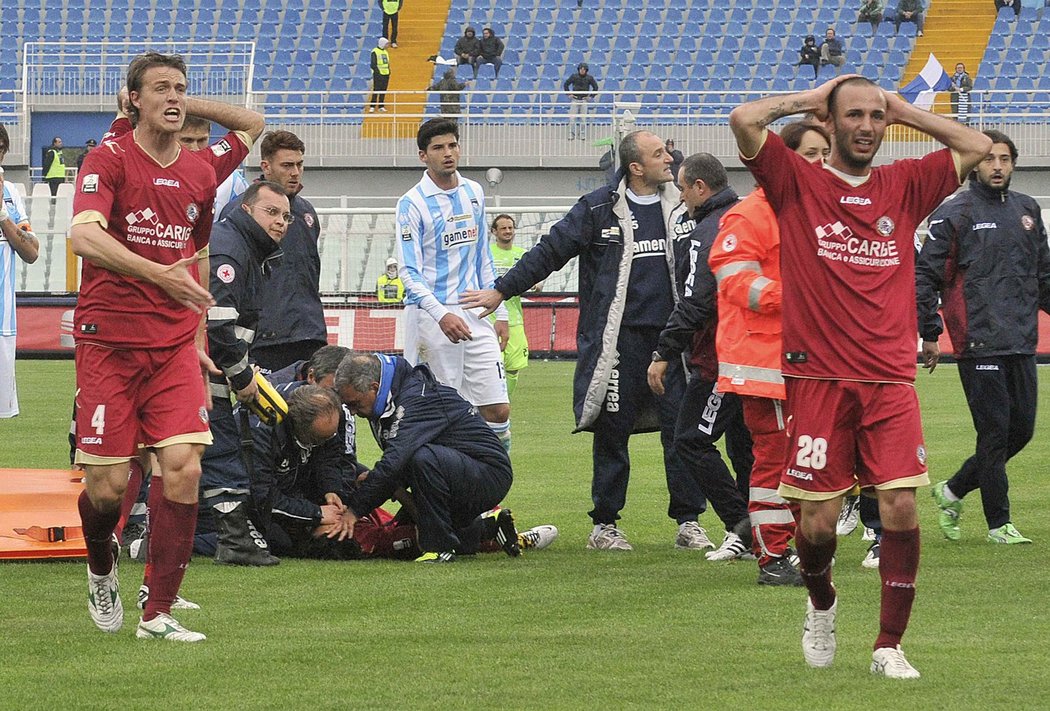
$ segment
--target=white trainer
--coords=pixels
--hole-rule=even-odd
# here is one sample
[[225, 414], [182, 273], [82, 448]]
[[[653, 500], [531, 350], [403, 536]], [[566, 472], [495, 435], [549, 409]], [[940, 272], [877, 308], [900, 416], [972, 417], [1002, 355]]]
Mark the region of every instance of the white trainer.
[[807, 604], [802, 641], [802, 647], [805, 660], [810, 667], [821, 668], [830, 666], [833, 662], [836, 650], [835, 623], [837, 608], [837, 598], [829, 610], [816, 610], [811, 601], [807, 596]]
[[540, 550], [550, 546], [559, 535], [558, 529], [552, 525], [540, 525], [518, 533], [518, 541], [520, 549]]
[[752, 560], [756, 558], [740, 536], [728, 530], [721, 545], [715, 550], [705, 553], [705, 559], [712, 561], [724, 561], [737, 559], [744, 560]]
[[896, 679], [916, 679], [921, 677], [920, 673], [906, 660], [900, 645], [894, 647], [885, 647], [874, 650], [871, 671], [874, 674]]
[[870, 546], [866, 555], [861, 564], [865, 569], [878, 569], [880, 565], [880, 541], [876, 540]]
[[159, 639], [182, 642], [199, 642], [207, 639], [204, 634], [188, 630], [170, 616], [162, 613], [149, 622], [140, 619], [135, 636], [140, 639]]
[[604, 550], [620, 550], [629, 551], [633, 549], [620, 529], [613, 524], [596, 524], [588, 539], [587, 546], [588, 549]]
[[[200, 605], [176, 595], [170, 609], [197, 610], [201, 609]], [[143, 584], [138, 591], [137, 602], [137, 608], [144, 611], [149, 595], [149, 589], [147, 585]]]
[[872, 541], [876, 540], [877, 533], [871, 528], [865, 527], [862, 536], [862, 541]]
[[96, 626], [101, 630], [108, 633], [117, 633], [123, 625], [123, 608], [119, 593], [119, 583], [117, 573], [117, 559], [114, 558], [113, 567], [108, 575], [95, 575], [88, 569], [89, 587], [88, 606], [91, 617]]
[[850, 535], [857, 527], [859, 522], [859, 511], [860, 501], [859, 496], [849, 496], [845, 498], [837, 523], [836, 528], [837, 535], [842, 536]]
[[675, 549], [687, 549], [692, 550], [715, 549], [714, 545], [710, 540], [704, 528], [699, 525], [697, 521], [686, 521], [679, 526], [675, 543]]

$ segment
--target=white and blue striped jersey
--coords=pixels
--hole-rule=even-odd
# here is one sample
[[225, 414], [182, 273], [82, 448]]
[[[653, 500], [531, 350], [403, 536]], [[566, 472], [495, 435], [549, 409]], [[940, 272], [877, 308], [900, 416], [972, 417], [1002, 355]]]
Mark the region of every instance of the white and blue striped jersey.
[[[16, 320], [15, 297], [17, 269], [17, 254], [4, 236], [0, 232], [0, 336], [16, 336]], [[24, 225], [27, 221], [27, 213], [21, 196], [13, 184], [5, 181], [3, 185], [3, 202], [10, 218], [16, 225]]]
[[[447, 305], [459, 303], [460, 294], [465, 291], [492, 288], [496, 276], [488, 239], [483, 190], [477, 182], [465, 178], [456, 172], [457, 188], [446, 191], [438, 187], [426, 172], [419, 182], [399, 200], [397, 207], [397, 242], [400, 247], [399, 275], [405, 287], [405, 304], [420, 306], [438, 322], [448, 313]], [[502, 320], [506, 319], [505, 308], [501, 306]]]
[[240, 169], [228, 175], [230, 176], [217, 188], [215, 202], [214, 222], [218, 222], [221, 214], [226, 205], [236, 200], [250, 185]]

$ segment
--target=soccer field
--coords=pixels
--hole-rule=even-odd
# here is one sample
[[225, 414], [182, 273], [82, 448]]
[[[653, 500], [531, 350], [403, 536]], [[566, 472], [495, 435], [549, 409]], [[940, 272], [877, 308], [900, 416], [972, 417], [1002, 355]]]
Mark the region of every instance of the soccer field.
[[[587, 551], [591, 435], [571, 435], [570, 362], [533, 362], [522, 375], [513, 406], [515, 483], [506, 502], [522, 527], [553, 522], [562, 534], [551, 548], [511, 559], [501, 554], [467, 558], [447, 567], [383, 561], [321, 563], [286, 560], [272, 569], [225, 568], [197, 557], [188, 571], [182, 593], [204, 607], [177, 617], [209, 637], [199, 646], [136, 641], [134, 600], [143, 567], [126, 559], [120, 564], [126, 626], [115, 636], [98, 632], [87, 615], [84, 562], [0, 563], [0, 708], [181, 708], [676, 709], [1043, 709], [1049, 702], [1046, 600], [1050, 566], [1050, 489], [1045, 482], [1050, 450], [1046, 401], [1050, 380], [1041, 368], [1041, 411], [1035, 439], [1010, 465], [1014, 521], [1035, 545], [1003, 548], [987, 544], [978, 494], [967, 498], [961, 542], [949, 543], [939, 533], [928, 488], [918, 492], [924, 545], [916, 605], [903, 648], [923, 677], [915, 682], [874, 678], [868, 672], [878, 615], [879, 575], [860, 566], [866, 547], [858, 532], [839, 541], [835, 577], [839, 593], [838, 655], [832, 669], [810, 670], [802, 660], [800, 641], [805, 595], [802, 589], [759, 588], [754, 562], [712, 563], [692, 551], [675, 551], [656, 434], [633, 439], [633, 477], [622, 525], [636, 550], [628, 553]], [[64, 467], [73, 378], [71, 362], [18, 362], [22, 417], [0, 421], [0, 467]], [[954, 365], [918, 377], [932, 480], [947, 478], [973, 447], [972, 427]], [[700, 520], [714, 539], [721, 539], [718, 520], [710, 511]], [[362, 427], [362, 459], [370, 464], [377, 450]]]

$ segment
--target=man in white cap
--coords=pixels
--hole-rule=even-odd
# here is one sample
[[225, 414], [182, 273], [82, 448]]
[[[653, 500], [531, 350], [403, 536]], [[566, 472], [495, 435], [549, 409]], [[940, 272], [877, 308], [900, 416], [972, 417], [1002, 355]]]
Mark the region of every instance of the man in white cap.
[[370, 64], [373, 78], [373, 88], [369, 103], [368, 113], [374, 113], [378, 107], [379, 112], [386, 112], [385, 103], [386, 93], [390, 78], [390, 60], [387, 48], [389, 41], [386, 37], [380, 37], [377, 42], [377, 46], [371, 52]]
[[398, 262], [396, 258], [392, 257], [387, 259], [385, 272], [377, 279], [376, 293], [379, 303], [402, 303], [404, 298], [404, 286], [398, 274]]

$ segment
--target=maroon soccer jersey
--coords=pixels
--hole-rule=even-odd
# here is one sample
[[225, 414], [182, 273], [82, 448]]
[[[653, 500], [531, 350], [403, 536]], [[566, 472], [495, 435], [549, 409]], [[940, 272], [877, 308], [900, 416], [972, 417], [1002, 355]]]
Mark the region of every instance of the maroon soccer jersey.
[[[247, 134], [234, 131], [230, 131], [217, 142], [196, 153], [196, 156], [211, 164], [216, 174], [216, 181], [220, 185], [238, 168], [249, 152], [250, 138]], [[119, 116], [112, 121], [109, 131], [103, 137], [104, 141], [116, 138], [132, 131], [131, 120], [123, 116]]]
[[887, 382], [914, 382], [917, 348], [914, 267], [914, 232], [919, 223], [946, 197], [960, 185], [950, 149], [940, 150], [918, 160], [903, 160], [872, 170], [866, 182], [856, 188], [819, 164], [812, 164], [786, 147], [780, 137], [770, 131], [758, 155], [745, 162], [764, 190], [778, 217], [781, 233], [781, 260], [783, 284], [783, 373], [790, 376]]
[[[105, 142], [86, 156], [76, 183], [73, 224], [99, 222], [108, 233], [138, 255], [163, 265], [193, 256], [209, 242], [216, 186], [215, 172], [211, 165], [183, 149], [169, 166], [162, 167], [136, 143], [132, 132], [115, 139]], [[75, 312], [74, 331], [76, 339], [119, 348], [167, 347], [192, 339], [202, 316], [173, 299], [157, 285], [97, 266], [84, 259], [80, 294]]]

